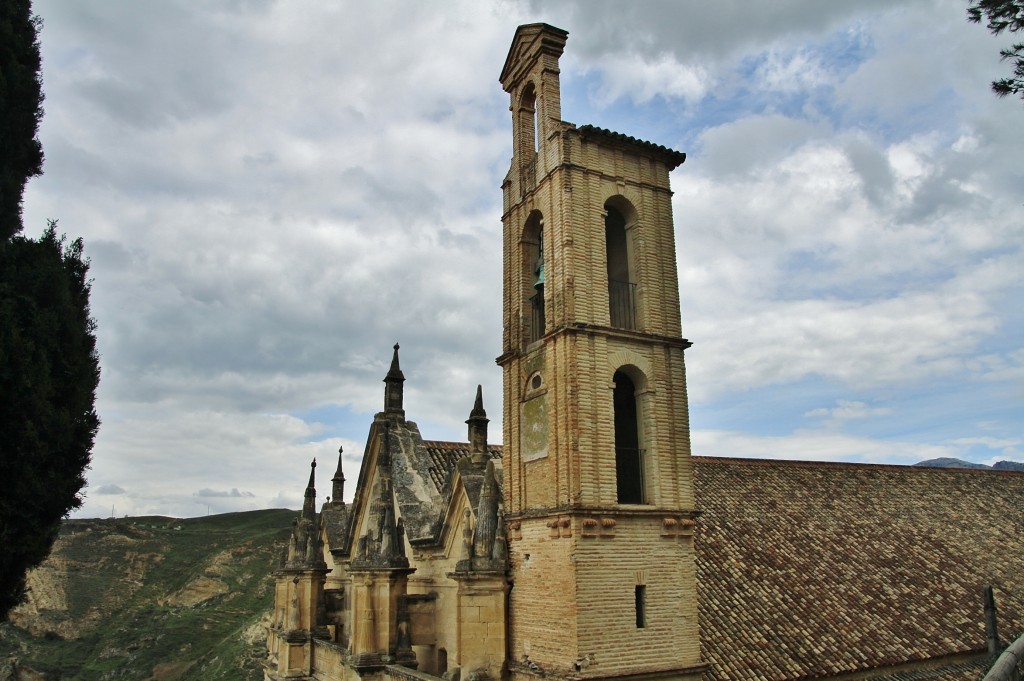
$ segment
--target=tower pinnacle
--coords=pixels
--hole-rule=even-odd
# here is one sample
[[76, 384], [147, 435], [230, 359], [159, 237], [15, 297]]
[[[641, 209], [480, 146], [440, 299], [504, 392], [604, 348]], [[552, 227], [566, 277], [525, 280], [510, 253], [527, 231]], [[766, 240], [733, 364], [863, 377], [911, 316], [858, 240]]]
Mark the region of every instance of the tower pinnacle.
[[404, 374], [401, 370], [399, 360], [399, 345], [397, 341], [393, 347], [394, 352], [390, 368], [387, 375], [383, 380], [386, 384], [385, 395], [385, 413], [392, 413], [404, 416], [403, 399], [403, 384], [405, 380]]
[[314, 507], [316, 491], [315, 490], [315, 475], [316, 461], [314, 457], [311, 463], [311, 470], [309, 480], [304, 495], [304, 501], [302, 513], [302, 517], [312, 519], [315, 515], [315, 507]]
[[332, 496], [334, 505], [344, 505], [344, 487], [345, 479], [343, 471], [343, 446], [339, 446], [338, 453], [338, 462], [336, 471], [332, 479]]
[[483, 406], [482, 395], [482, 387], [478, 384], [474, 406], [467, 421], [468, 429], [468, 438], [470, 445], [470, 458], [475, 463], [483, 463], [488, 459], [487, 448], [487, 425], [489, 421]]

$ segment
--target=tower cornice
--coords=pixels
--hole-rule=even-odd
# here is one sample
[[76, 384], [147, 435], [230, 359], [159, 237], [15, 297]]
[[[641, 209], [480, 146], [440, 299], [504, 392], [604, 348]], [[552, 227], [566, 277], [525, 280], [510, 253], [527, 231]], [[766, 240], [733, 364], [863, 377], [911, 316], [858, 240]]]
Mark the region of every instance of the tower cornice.
[[556, 60], [562, 55], [569, 32], [545, 23], [535, 23], [518, 26], [500, 75], [499, 80], [506, 91], [510, 91], [530, 69], [538, 57], [545, 55], [552, 57]]
[[583, 323], [574, 323], [568, 325], [560, 326], [553, 329], [532, 345], [523, 350], [517, 349], [506, 351], [495, 359], [496, 364], [503, 366], [519, 358], [525, 357], [542, 350], [544, 342], [562, 335], [573, 335], [586, 334], [601, 335], [605, 337], [640, 342], [648, 345], [653, 344], [665, 347], [675, 347], [687, 350], [694, 344], [685, 338], [629, 330], [607, 326]]

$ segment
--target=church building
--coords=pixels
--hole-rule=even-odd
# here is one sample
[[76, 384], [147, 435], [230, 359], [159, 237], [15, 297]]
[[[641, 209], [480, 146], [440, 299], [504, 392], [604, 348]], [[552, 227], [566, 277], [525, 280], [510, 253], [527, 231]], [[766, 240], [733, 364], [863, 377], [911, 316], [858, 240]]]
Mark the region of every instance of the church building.
[[329, 498], [317, 511], [314, 461], [302, 508], [275, 579], [275, 602], [268, 638], [267, 679], [456, 681], [777, 679], [979, 679], [1001, 641], [1024, 633], [1024, 473], [697, 457], [691, 454], [685, 366], [669, 173], [685, 161], [684, 153], [604, 129], [561, 120], [559, 64], [568, 33], [544, 23], [518, 27], [499, 79], [511, 102], [513, 155], [503, 186], [503, 346], [502, 445], [489, 444], [484, 395], [468, 396], [467, 443], [426, 441], [406, 414], [398, 344], [384, 382], [384, 405], [371, 424], [352, 503], [346, 505], [340, 455]]

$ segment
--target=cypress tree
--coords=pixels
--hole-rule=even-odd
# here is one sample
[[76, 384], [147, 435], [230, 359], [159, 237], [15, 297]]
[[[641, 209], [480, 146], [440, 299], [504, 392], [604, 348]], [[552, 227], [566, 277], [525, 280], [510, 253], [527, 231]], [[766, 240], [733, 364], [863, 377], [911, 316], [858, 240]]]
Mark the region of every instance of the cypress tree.
[[23, 191], [27, 180], [42, 173], [43, 152], [36, 133], [43, 114], [42, 103], [41, 62], [38, 38], [40, 18], [31, 16], [30, 0], [5, 0], [0, 6], [0, 239], [6, 241], [22, 230], [21, 209]]
[[81, 239], [67, 243], [52, 221], [39, 240], [22, 237], [22, 197], [27, 180], [42, 173], [42, 147], [36, 135], [42, 114], [41, 65], [38, 39], [39, 19], [32, 16], [29, 0], [6, 0], [0, 4], [0, 486], [0, 622], [24, 596], [26, 572], [46, 559], [65, 516], [81, 504], [80, 494], [99, 422], [94, 406], [99, 374], [94, 322], [90, 316], [88, 266]]

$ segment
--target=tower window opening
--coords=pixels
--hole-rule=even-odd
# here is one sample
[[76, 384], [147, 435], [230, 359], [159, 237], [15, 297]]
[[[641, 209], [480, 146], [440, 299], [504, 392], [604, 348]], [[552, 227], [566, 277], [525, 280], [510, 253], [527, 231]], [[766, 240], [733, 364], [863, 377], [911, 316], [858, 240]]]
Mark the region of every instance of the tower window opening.
[[625, 220], [621, 212], [610, 206], [606, 206], [605, 225], [610, 322], [613, 327], [632, 330], [636, 330], [636, 286], [632, 278], [625, 225]]
[[537, 242], [527, 249], [527, 262], [529, 263], [530, 273], [528, 280], [532, 285], [532, 293], [529, 297], [529, 328], [526, 335], [526, 342], [530, 343], [540, 340], [544, 333], [547, 321], [544, 314], [544, 221], [538, 221], [537, 236]]
[[646, 628], [646, 623], [645, 603], [646, 595], [646, 585], [635, 585], [635, 603], [636, 625], [637, 628]]
[[616, 476], [617, 498], [619, 504], [645, 504], [644, 496], [643, 453], [639, 446], [638, 414], [635, 384], [623, 371], [617, 371], [614, 376], [613, 404], [614, 415]]
[[534, 287], [535, 293], [532, 298], [534, 322], [533, 327], [535, 341], [543, 334], [545, 327], [544, 294], [545, 280], [544, 247], [544, 241], [543, 228], [538, 233], [537, 255], [534, 267]]
[[523, 195], [527, 192], [533, 190], [536, 185], [536, 172], [537, 158], [540, 141], [539, 127], [540, 120], [537, 105], [536, 87], [530, 82], [523, 90], [520, 98], [517, 123], [516, 127], [518, 136], [517, 149], [520, 167], [520, 190]]
[[535, 212], [530, 217], [525, 225], [522, 239], [523, 257], [523, 300], [522, 317], [524, 329], [523, 338], [527, 345], [540, 339], [544, 334], [546, 326], [545, 307], [545, 295], [546, 267], [544, 253], [544, 230], [543, 219], [539, 213]]

